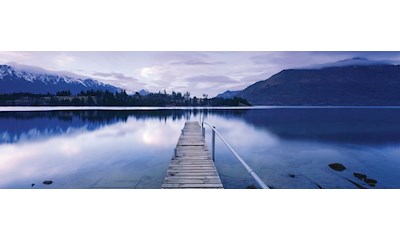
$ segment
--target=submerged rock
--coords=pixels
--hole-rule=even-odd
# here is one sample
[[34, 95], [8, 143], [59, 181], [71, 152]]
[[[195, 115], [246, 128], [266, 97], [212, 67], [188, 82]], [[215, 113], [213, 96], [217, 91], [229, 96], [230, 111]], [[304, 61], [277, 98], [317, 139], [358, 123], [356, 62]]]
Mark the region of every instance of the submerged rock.
[[357, 179], [362, 180], [366, 178], [368, 176], [366, 174], [354, 172], [354, 174], [353, 172], [354, 177], [359, 178]]
[[346, 169], [346, 168], [343, 164], [337, 163], [331, 163], [333, 164], [329, 164], [329, 167], [336, 171], [342, 171]]
[[377, 180], [368, 178], [365, 178], [364, 181], [365, 182], [370, 186], [375, 187], [376, 183], [377, 185]]
[[295, 178], [295, 174], [288, 174], [289, 177], [294, 178]]
[[349, 179], [345, 178], [347, 180], [356, 186], [360, 189], [365, 189], [367, 188]]
[[44, 181], [43, 184], [48, 185], [52, 184], [54, 182], [52, 181], [46, 180], [48, 181]]

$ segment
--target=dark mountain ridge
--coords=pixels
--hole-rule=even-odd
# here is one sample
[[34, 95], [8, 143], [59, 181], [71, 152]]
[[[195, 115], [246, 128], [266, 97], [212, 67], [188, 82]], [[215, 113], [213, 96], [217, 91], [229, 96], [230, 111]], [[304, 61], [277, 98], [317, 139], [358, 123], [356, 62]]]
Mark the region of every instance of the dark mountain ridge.
[[218, 98], [231, 99], [238, 95], [241, 91], [232, 91], [228, 90], [223, 93], [217, 95], [216, 97]]
[[274, 75], [267, 80], [259, 81], [240, 92], [237, 96], [247, 99], [253, 105], [313, 105], [320, 106], [329, 105], [333, 106], [360, 105], [386, 106], [400, 105], [400, 66], [383, 63], [379, 64], [349, 65], [326, 67], [314, 69], [292, 69], [284, 70]]

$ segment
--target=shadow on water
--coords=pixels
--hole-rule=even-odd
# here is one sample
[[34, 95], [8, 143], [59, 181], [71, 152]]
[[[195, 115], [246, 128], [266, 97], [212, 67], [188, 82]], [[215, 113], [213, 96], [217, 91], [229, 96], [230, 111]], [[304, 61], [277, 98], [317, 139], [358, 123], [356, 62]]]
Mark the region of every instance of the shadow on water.
[[253, 109], [248, 111], [243, 115], [243, 119], [248, 123], [258, 128], [267, 130], [280, 138], [290, 140], [309, 140], [330, 142], [360, 144], [387, 144], [400, 142], [400, 109], [391, 109], [383, 108], [379, 109], [357, 108], [326, 108], [322, 109], [314, 108], [303, 108], [299, 109], [293, 108], [291, 109]]

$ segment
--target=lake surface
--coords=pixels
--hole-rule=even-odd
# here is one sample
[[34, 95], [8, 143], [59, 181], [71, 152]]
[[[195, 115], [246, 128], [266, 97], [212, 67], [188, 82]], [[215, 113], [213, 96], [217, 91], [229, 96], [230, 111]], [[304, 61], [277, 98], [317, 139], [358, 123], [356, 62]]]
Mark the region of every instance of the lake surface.
[[[161, 188], [168, 166], [181, 131], [186, 121], [199, 121], [203, 118], [208, 123], [214, 126], [247, 162], [270, 188], [400, 188], [400, 108], [309, 108], [305, 107], [269, 108], [243, 108], [239, 109], [225, 108], [209, 109], [112, 108], [71, 110], [74, 108], [45, 109], [41, 108], [4, 108], [0, 109], [0, 188], [77, 188], [81, 189], [96, 188]], [[217, 137], [215, 163], [225, 188], [243, 188], [252, 187], [256, 184], [240, 163]], [[365, 174], [367, 178], [377, 180], [375, 186], [368, 185], [364, 179], [357, 178], [354, 173]], [[342, 171], [337, 171], [328, 166], [333, 163], [341, 163], [346, 169]], [[206, 140], [211, 150], [211, 132], [207, 127]], [[43, 181], [53, 181], [48, 186]]]

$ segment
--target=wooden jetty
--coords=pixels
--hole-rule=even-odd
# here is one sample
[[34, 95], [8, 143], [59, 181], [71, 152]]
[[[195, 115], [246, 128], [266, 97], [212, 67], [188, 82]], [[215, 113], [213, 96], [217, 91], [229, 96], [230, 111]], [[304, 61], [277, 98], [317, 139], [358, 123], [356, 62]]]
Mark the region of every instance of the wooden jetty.
[[162, 188], [166, 189], [177, 188], [223, 188], [219, 175], [206, 145], [202, 130], [198, 122], [186, 122], [179, 139], [175, 151], [175, 153], [169, 165], [165, 179]]

